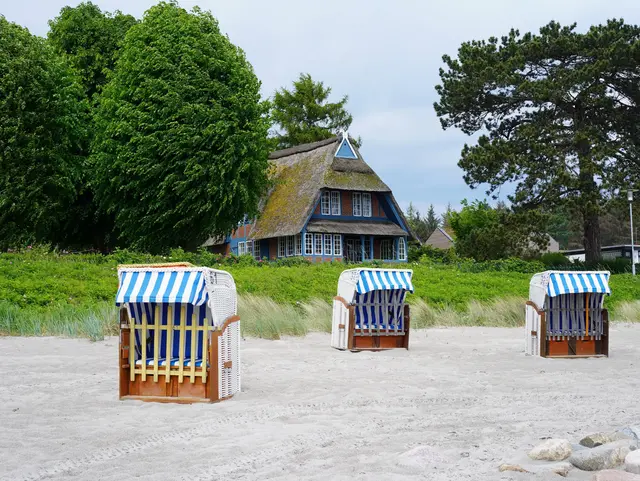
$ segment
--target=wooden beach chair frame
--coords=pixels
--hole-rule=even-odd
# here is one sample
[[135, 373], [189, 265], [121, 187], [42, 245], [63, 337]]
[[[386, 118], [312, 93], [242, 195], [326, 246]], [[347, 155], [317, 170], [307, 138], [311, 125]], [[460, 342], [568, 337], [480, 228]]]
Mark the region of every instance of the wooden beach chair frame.
[[[235, 285], [231, 276], [226, 272], [203, 268], [195, 268], [188, 264], [119, 266], [119, 273], [124, 270], [142, 272], [157, 269], [167, 272], [184, 269], [190, 272], [200, 271], [207, 280], [208, 314], [203, 320], [199, 318], [199, 309], [194, 308], [190, 319], [186, 304], [160, 302], [148, 305], [154, 312], [153, 319], [148, 319], [147, 309], [140, 309], [141, 319], [134, 319], [131, 303], [123, 303], [120, 310], [119, 363], [119, 397], [123, 400], [132, 399], [146, 401], [186, 403], [203, 402], [216, 402], [230, 398], [240, 390], [239, 351], [240, 319], [237, 313]], [[220, 287], [221, 294], [224, 298], [222, 309], [217, 309], [216, 287]], [[165, 355], [161, 355], [159, 351], [162, 334], [165, 333]], [[153, 359], [147, 359], [149, 338], [153, 352]], [[178, 340], [178, 360], [174, 356], [174, 339]], [[167, 314], [166, 319], [161, 315], [160, 310], [165, 303]], [[176, 316], [175, 309], [179, 309], [179, 323], [175, 323]], [[200, 349], [201, 359], [196, 355]], [[226, 315], [225, 319], [218, 319], [222, 315]], [[218, 279], [222, 285], [217, 286]], [[188, 338], [190, 346], [186, 346]]]
[[[553, 358], [568, 358], [609, 357], [609, 319], [608, 310], [603, 307], [604, 297], [610, 293], [608, 285], [609, 272], [591, 271], [580, 272], [566, 271], [549, 271], [535, 275], [531, 280], [530, 299], [526, 302], [525, 341], [525, 354]], [[573, 332], [563, 333], [551, 330], [550, 315], [555, 315], [556, 323], [562, 314], [567, 318], [571, 318], [574, 324]], [[564, 297], [564, 306], [558, 301]], [[564, 277], [564, 282], [554, 281]], [[554, 282], [556, 286], [549, 285]], [[556, 299], [554, 307], [553, 299]]]
[[[338, 289], [338, 296], [334, 297], [333, 304], [332, 333], [331, 346], [337, 349], [355, 351], [368, 350], [373, 351], [399, 348], [408, 349], [409, 345], [410, 321], [410, 307], [405, 302], [405, 292], [414, 292], [411, 283], [412, 271], [404, 269], [351, 269], [341, 273]], [[383, 318], [390, 309], [395, 312], [395, 322], [390, 322], [389, 318], [385, 319], [377, 319], [368, 323], [358, 324], [356, 310], [365, 306], [372, 308], [374, 312], [383, 312]], [[371, 278], [384, 275], [386, 285], [376, 280], [376, 285], [384, 287], [368, 290], [363, 296], [372, 295], [372, 299], [367, 302], [358, 296], [360, 288], [359, 284], [362, 278]], [[393, 285], [393, 279], [400, 280], [399, 273], [403, 276], [397, 285]], [[397, 316], [402, 315], [402, 323], [398, 322]]]

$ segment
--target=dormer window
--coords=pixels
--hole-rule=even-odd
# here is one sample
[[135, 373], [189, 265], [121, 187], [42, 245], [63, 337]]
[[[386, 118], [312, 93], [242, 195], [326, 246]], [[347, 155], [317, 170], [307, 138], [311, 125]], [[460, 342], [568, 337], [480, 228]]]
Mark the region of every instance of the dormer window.
[[321, 215], [341, 215], [340, 192], [338, 191], [323, 191], [321, 199]]

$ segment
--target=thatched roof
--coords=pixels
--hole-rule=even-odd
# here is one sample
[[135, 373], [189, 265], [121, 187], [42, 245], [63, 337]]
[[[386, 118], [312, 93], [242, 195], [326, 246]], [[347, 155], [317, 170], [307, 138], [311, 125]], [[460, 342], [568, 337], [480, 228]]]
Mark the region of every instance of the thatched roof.
[[392, 236], [405, 236], [407, 233], [398, 225], [389, 221], [347, 221], [335, 220], [313, 219], [307, 225], [306, 231], [312, 233], [332, 233], [352, 235], [369, 235]]
[[333, 157], [343, 137], [334, 137], [328, 139], [275, 152], [270, 155], [273, 168], [274, 186], [267, 198], [256, 224], [249, 237], [253, 239], [259, 239], [293, 235], [301, 232], [305, 224], [310, 217], [320, 196], [321, 188], [389, 193], [390, 189], [365, 162], [356, 148], [357, 159], [340, 159]]

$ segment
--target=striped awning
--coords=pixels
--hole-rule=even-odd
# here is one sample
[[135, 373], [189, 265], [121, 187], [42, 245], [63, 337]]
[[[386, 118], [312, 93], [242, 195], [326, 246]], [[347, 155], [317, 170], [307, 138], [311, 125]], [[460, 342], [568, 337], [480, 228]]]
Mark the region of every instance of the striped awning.
[[180, 269], [146, 269], [119, 270], [119, 287], [116, 298], [116, 304], [120, 305], [124, 303], [177, 303], [197, 305], [203, 305], [207, 298], [207, 291], [203, 272], [198, 270]]
[[412, 271], [408, 270], [403, 270], [381, 269], [379, 270], [361, 270], [359, 273], [359, 278], [356, 285], [356, 293], [363, 294], [377, 290], [405, 290], [413, 293], [413, 287], [411, 281]]
[[548, 297], [554, 297], [565, 294], [584, 293], [596, 293], [611, 294], [610, 289], [608, 284], [609, 272], [550, 272], [546, 289]]

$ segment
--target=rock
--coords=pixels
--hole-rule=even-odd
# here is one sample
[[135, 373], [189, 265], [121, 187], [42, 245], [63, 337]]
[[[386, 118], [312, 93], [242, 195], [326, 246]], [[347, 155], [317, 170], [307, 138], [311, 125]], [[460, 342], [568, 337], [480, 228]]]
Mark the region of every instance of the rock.
[[640, 440], [640, 427], [636, 426], [629, 426], [618, 430], [618, 432], [628, 436], [637, 440]]
[[520, 465], [518, 464], [502, 464], [499, 468], [499, 472], [511, 471], [535, 474], [556, 474], [565, 477], [573, 467], [571, 463], [567, 462], [559, 462], [561, 463], [527, 464]]
[[603, 433], [595, 433], [585, 437], [578, 443], [581, 445], [590, 448], [592, 448], [609, 443], [626, 439], [633, 439], [634, 436], [621, 431], [615, 431], [617, 432]]
[[609, 443], [589, 449], [574, 452], [569, 459], [574, 466], [582, 470], [589, 471], [594, 471], [612, 468], [617, 466], [623, 462], [626, 456], [630, 451], [630, 440], [620, 441]]
[[531, 459], [537, 460], [554, 461], [561, 461], [571, 456], [572, 452], [571, 444], [568, 440], [562, 439], [547, 439], [533, 448], [528, 455]]
[[640, 474], [640, 450], [635, 450], [627, 454], [624, 461], [625, 463], [625, 470], [630, 473]]
[[574, 453], [576, 452], [591, 449], [579, 444], [572, 443], [571, 445], [572, 449], [572, 453]]
[[509, 471], [522, 472], [527, 473], [528, 471], [523, 468], [519, 465], [507, 464], [503, 464], [499, 466], [499, 470], [500, 472]]
[[614, 470], [604, 470], [594, 474], [590, 481], [640, 481], [640, 476], [622, 471]]

